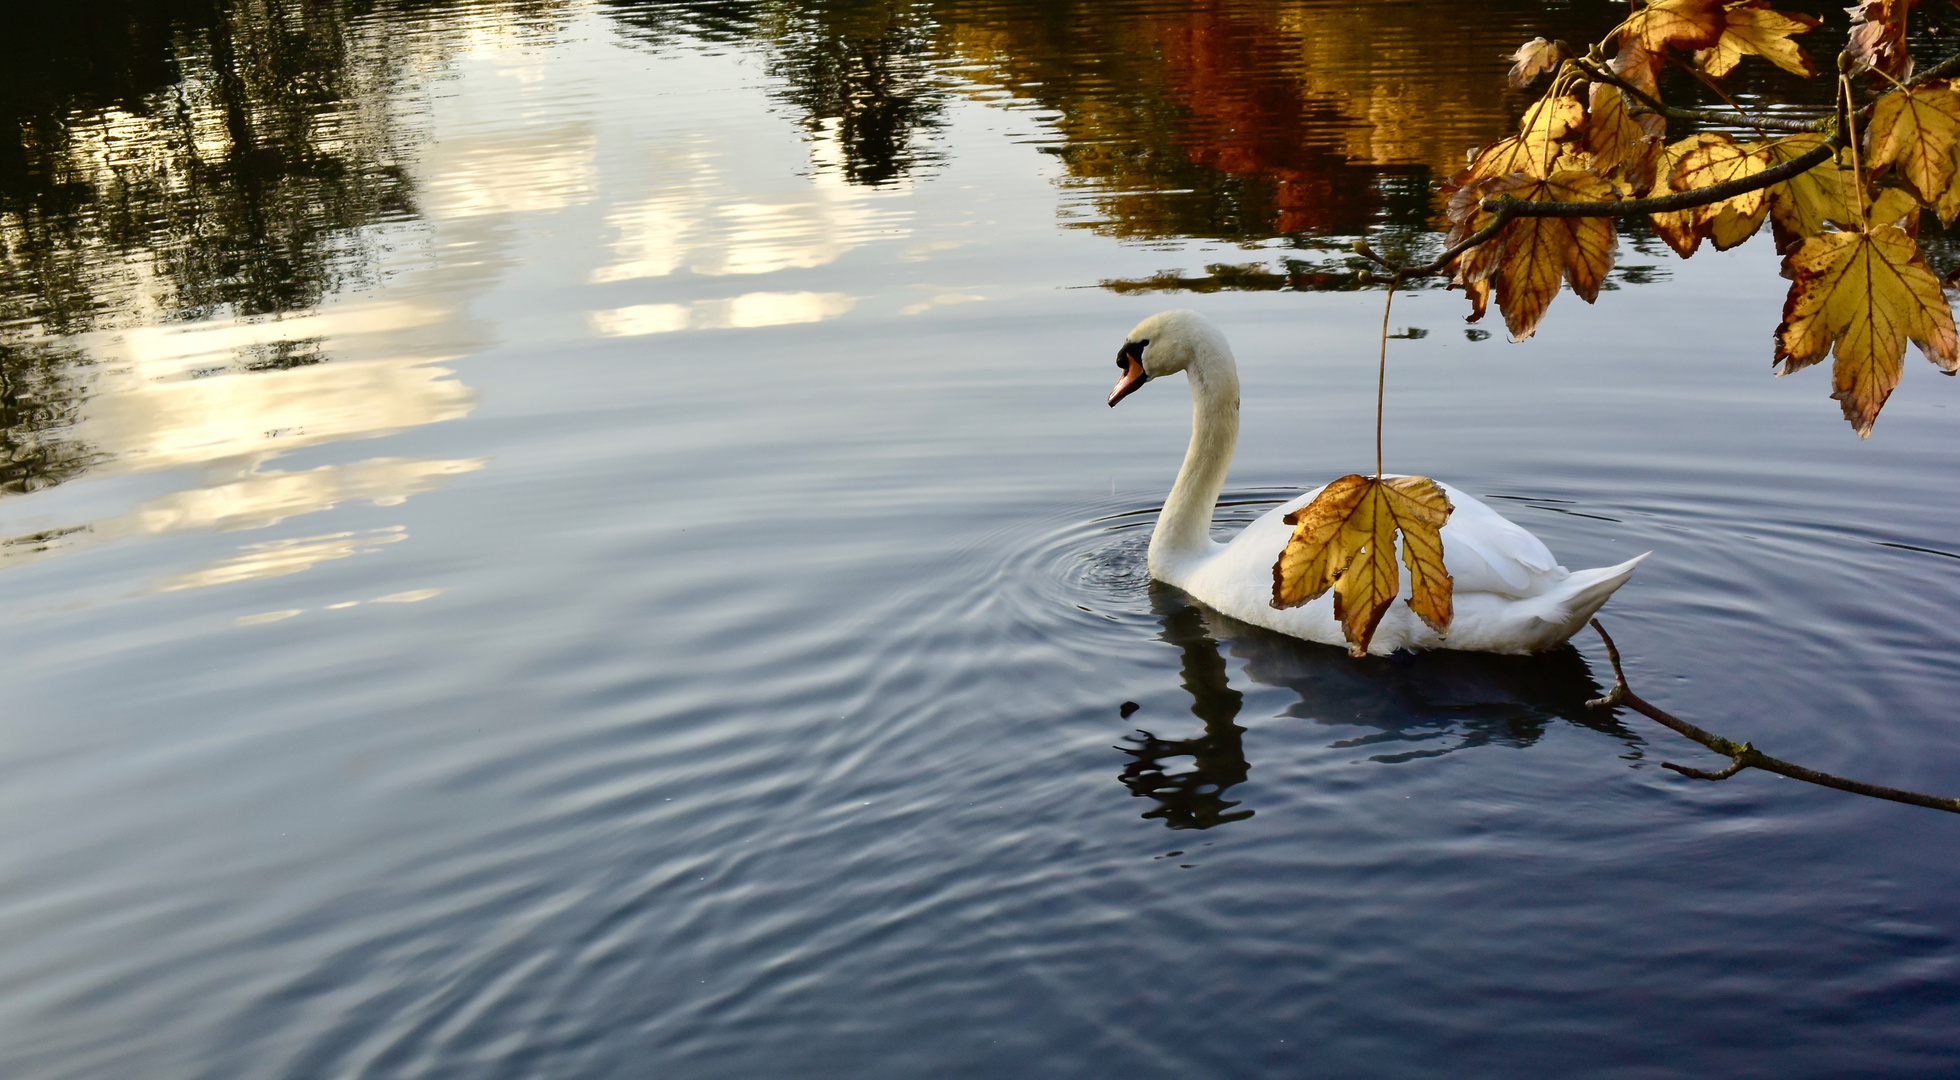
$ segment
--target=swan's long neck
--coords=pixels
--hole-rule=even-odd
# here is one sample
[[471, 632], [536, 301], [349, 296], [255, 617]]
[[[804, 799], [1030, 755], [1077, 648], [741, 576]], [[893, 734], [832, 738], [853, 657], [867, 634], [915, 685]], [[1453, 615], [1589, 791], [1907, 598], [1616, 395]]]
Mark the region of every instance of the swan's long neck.
[[1153, 569], [1209, 551], [1211, 519], [1234, 453], [1239, 424], [1239, 385], [1234, 358], [1224, 340], [1215, 338], [1195, 342], [1187, 371], [1193, 397], [1193, 431], [1187, 454], [1155, 528], [1150, 545], [1149, 560]]

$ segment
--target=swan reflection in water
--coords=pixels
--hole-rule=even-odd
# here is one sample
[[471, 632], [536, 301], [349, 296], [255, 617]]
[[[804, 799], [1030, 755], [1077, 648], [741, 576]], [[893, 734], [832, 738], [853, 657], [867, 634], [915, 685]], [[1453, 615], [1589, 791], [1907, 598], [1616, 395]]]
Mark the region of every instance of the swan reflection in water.
[[[1641, 740], [1606, 711], [1589, 709], [1585, 703], [1604, 694], [1581, 655], [1570, 645], [1529, 657], [1446, 651], [1353, 659], [1338, 647], [1311, 643], [1242, 623], [1205, 608], [1174, 587], [1152, 581], [1149, 601], [1161, 624], [1160, 639], [1180, 648], [1182, 686], [1192, 696], [1191, 712], [1205, 725], [1202, 735], [1169, 739], [1141, 729], [1117, 749], [1130, 756], [1119, 777], [1132, 794], [1156, 802], [1142, 817], [1161, 820], [1171, 829], [1205, 829], [1254, 816], [1226, 795], [1250, 775], [1241, 737], [1247, 729], [1236, 722], [1244, 696], [1229, 684], [1225, 651], [1243, 663], [1245, 674], [1258, 683], [1290, 689], [1300, 697], [1280, 715], [1313, 720], [1329, 727], [1366, 727], [1373, 732], [1328, 743], [1331, 748], [1377, 748], [1370, 761], [1392, 764], [1490, 744], [1522, 748], [1534, 745], [1555, 720], [1563, 719], [1620, 740], [1637, 758]], [[1192, 758], [1191, 769], [1173, 772], [1168, 762]]]

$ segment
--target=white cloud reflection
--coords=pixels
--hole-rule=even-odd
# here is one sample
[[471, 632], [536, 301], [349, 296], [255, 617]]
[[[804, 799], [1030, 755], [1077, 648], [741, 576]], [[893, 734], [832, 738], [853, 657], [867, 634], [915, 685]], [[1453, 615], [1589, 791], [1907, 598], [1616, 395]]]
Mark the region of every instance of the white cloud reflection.
[[840, 316], [854, 308], [856, 298], [844, 293], [780, 293], [756, 292], [732, 298], [696, 302], [690, 305], [648, 304], [587, 313], [588, 324], [596, 335], [612, 337], [640, 336], [690, 329], [754, 328], [819, 322]]

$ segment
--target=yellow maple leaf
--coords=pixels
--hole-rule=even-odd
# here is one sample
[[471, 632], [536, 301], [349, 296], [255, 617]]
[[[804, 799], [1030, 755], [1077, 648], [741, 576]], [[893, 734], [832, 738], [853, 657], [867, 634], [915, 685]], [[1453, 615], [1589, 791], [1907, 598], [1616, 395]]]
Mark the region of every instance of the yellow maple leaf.
[[1795, 74], [1808, 77], [1817, 75], [1816, 66], [1807, 53], [1791, 39], [1792, 35], [1806, 32], [1818, 25], [1819, 19], [1805, 15], [1792, 15], [1772, 10], [1766, 0], [1745, 0], [1729, 4], [1723, 11], [1723, 29], [1715, 45], [1696, 54], [1697, 63], [1707, 75], [1723, 77], [1746, 55], [1758, 55]]
[[[1767, 168], [1770, 162], [1769, 144], [1741, 145], [1725, 134], [1702, 132], [1664, 148], [1650, 195], [1659, 196], [1746, 178]], [[1759, 229], [1767, 214], [1768, 195], [1760, 189], [1719, 202], [1685, 210], [1649, 215], [1656, 233], [1684, 258], [1692, 255], [1703, 237], [1709, 237], [1723, 251], [1744, 241]]]
[[[1517, 217], [1493, 237], [1458, 256], [1453, 283], [1467, 287], [1488, 280], [1514, 340], [1530, 338], [1563, 280], [1588, 303], [1594, 302], [1612, 264], [1617, 237], [1612, 217]], [[1541, 180], [1517, 174], [1485, 181], [1454, 194], [1450, 211], [1457, 224], [1450, 235], [1462, 238], [1491, 219], [1479, 208], [1483, 199], [1502, 195], [1533, 202], [1608, 202], [1619, 198], [1622, 190], [1604, 176], [1579, 168], [1564, 168]], [[1470, 292], [1473, 306], [1472, 322], [1483, 314], [1484, 292]], [[1580, 165], [1584, 158], [1565, 158], [1565, 165]]]
[[1875, 101], [1867, 129], [1866, 164], [1873, 170], [1892, 164], [1899, 177], [1929, 205], [1937, 203], [1954, 178], [1956, 141], [1960, 141], [1960, 96], [1944, 86], [1901, 90], [1883, 95]]
[[1452, 189], [1466, 187], [1477, 182], [1516, 173], [1541, 178], [1549, 175], [1554, 165], [1566, 151], [1564, 140], [1585, 122], [1585, 109], [1579, 99], [1568, 94], [1546, 94], [1528, 110], [1520, 125], [1520, 133], [1493, 144], [1481, 151], [1469, 166], [1451, 179]]
[[1309, 505], [1294, 511], [1283, 519], [1296, 530], [1274, 565], [1273, 608], [1286, 608], [1306, 603], [1334, 589], [1336, 618], [1340, 621], [1352, 656], [1365, 655], [1375, 630], [1400, 591], [1394, 535], [1402, 533], [1402, 559], [1411, 574], [1410, 607], [1437, 633], [1447, 634], [1453, 615], [1453, 580], [1445, 568], [1440, 531], [1454, 509], [1440, 486], [1426, 477], [1366, 477], [1352, 473], [1329, 483]]
[[1624, 35], [1640, 44], [1643, 49], [1658, 54], [1670, 46], [1690, 51], [1714, 47], [1721, 37], [1725, 23], [1724, 0], [1651, 0], [1624, 24]]
[[[1778, 252], [1786, 252], [1806, 237], [1822, 235], [1828, 223], [1842, 225], [1856, 221], [1857, 188], [1854, 171], [1838, 168], [1837, 160], [1827, 160], [1811, 170], [1771, 187], [1769, 191], [1770, 211]], [[1778, 140], [1769, 144], [1768, 155], [1772, 166], [1782, 165], [1811, 151], [1825, 142], [1826, 136], [1820, 133], [1805, 133]]]
[[1926, 266], [1912, 237], [1892, 224], [1874, 223], [1864, 230], [1833, 232], [1810, 238], [1786, 257], [1783, 272], [1792, 282], [1776, 337], [1780, 375], [1811, 365], [1834, 348], [1833, 395], [1861, 437], [1868, 437], [1879, 411], [1900, 378], [1905, 341], [1912, 340], [1932, 362], [1950, 374], [1960, 369], [1960, 345], [1951, 311], [1938, 280]]
[[1595, 157], [1594, 167], [1601, 171], [1618, 171], [1635, 191], [1645, 191], [1653, 185], [1655, 165], [1661, 148], [1660, 137], [1665, 132], [1665, 118], [1650, 112], [1635, 116], [1630, 113], [1624, 94], [1619, 88], [1603, 83], [1594, 83], [1590, 90], [1586, 121], [1582, 128], [1583, 144]]

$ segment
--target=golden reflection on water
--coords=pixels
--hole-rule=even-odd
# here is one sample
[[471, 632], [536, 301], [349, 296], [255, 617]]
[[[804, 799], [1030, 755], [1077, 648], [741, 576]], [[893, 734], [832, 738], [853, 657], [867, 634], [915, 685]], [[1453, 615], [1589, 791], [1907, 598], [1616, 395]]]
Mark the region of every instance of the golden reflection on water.
[[[875, 242], [899, 262], [927, 261], [968, 241], [917, 239], [913, 187], [958, 96], [1040, 110], [1064, 191], [1063, 221], [1127, 239], [1221, 238], [1248, 241], [1353, 233], [1390, 221], [1426, 229], [1429, 179], [1505, 129], [1518, 102], [1501, 92], [1502, 54], [1550, 16], [1523, 0], [1355, 4], [1197, 0], [1182, 4], [937, 0], [921, 3], [609, 3], [586, 12], [657, 46], [708, 39], [761, 53], [770, 96], [802, 130], [801, 168], [755, 168], [751, 129], [679, 128], [630, 148], [618, 144], [617, 117], [565, 94], [552, 54], [583, 10], [560, 0], [454, 0], [363, 15], [353, 5], [241, 0], [144, 26], [132, 48], [170, 64], [100, 72], [86, 38], [49, 70], [77, 85], [16, 101], [2, 79], [0, 144], [0, 220], [0, 494], [28, 494], [80, 477], [197, 469], [196, 481], [115, 512], [73, 521], [14, 501], [0, 566], [27, 562], [127, 538], [200, 530], [260, 529], [355, 500], [389, 506], [487, 466], [486, 458], [382, 458], [282, 471], [271, 462], [296, 450], [381, 436], [468, 416], [478, 397], [450, 368], [490, 339], [468, 306], [515, 259], [513, 219], [553, 215], [591, 231], [597, 258], [571, 271], [617, 304], [581, 312], [591, 336], [625, 337], [808, 324], [847, 315], [861, 296], [757, 279], [825, 267]], [[241, 547], [235, 556], [154, 582], [156, 592], [288, 574], [402, 538], [337, 533]], [[915, 283], [900, 316], [986, 299], [972, 287]], [[418, 246], [430, 256], [407, 278], [390, 276], [387, 251]], [[434, 131], [435, 87], [458, 77], [471, 89], [442, 97], [443, 129]], [[694, 293], [661, 292], [682, 276]]]

